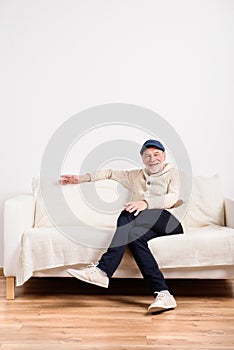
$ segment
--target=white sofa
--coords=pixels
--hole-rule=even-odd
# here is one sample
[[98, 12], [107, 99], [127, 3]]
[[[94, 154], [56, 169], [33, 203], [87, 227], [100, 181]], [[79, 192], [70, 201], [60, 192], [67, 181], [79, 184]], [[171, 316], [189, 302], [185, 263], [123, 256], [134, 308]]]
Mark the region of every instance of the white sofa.
[[[114, 210], [108, 214], [95, 208], [84, 200], [83, 194], [95, 192], [109, 206], [115, 200], [122, 205], [127, 200], [128, 192], [119, 188], [114, 181], [110, 180], [101, 181], [79, 185], [71, 185], [63, 186], [62, 190], [68, 205], [73, 214], [81, 219], [82, 224], [73, 226], [63, 218], [55, 225], [46, 213], [40, 191], [38, 179], [33, 179], [33, 194], [21, 194], [13, 198], [6, 200], [4, 211], [4, 274], [6, 278], [6, 299], [15, 299], [15, 286], [23, 285], [31, 276], [40, 277], [56, 276], [69, 277], [65, 270], [71, 266], [79, 266], [97, 261], [110, 242], [114, 232], [116, 219], [119, 213]], [[149, 246], [156, 258], [163, 273], [166, 278], [234, 279], [234, 201], [230, 199], [224, 199], [222, 195], [221, 182], [218, 175], [210, 177], [194, 176], [192, 194], [186, 214], [183, 219], [186, 229], [184, 234], [154, 239], [149, 242]], [[139, 278], [141, 275], [132, 257], [127, 249], [121, 264], [113, 277]], [[78, 241], [74, 238], [78, 231], [79, 237]], [[54, 189], [60, 185], [54, 183]]]

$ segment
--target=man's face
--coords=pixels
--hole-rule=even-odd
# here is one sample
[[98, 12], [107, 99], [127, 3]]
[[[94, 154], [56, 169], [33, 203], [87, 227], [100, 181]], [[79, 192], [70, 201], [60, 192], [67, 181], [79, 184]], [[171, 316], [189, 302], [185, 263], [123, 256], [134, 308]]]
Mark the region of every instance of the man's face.
[[163, 163], [165, 161], [166, 157], [166, 153], [154, 147], [148, 147], [144, 152], [142, 156], [142, 160], [146, 167], [146, 171], [150, 174], [152, 174], [156, 173], [162, 169]]

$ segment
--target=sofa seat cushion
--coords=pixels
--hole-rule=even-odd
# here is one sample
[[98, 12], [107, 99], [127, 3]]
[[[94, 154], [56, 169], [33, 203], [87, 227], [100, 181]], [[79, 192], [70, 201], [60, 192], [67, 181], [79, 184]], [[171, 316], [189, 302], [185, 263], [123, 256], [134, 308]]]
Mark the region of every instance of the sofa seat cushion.
[[[57, 228], [53, 227], [35, 228], [27, 230], [23, 233], [21, 244], [21, 248], [16, 277], [16, 285], [21, 285], [32, 276], [34, 271], [42, 270], [57, 267], [71, 265], [78, 263], [87, 264], [93, 262], [97, 262], [101, 255], [105, 252], [107, 247], [110, 243], [114, 233], [114, 229], [103, 228], [95, 230], [91, 227], [86, 226], [82, 227], [66, 227]], [[66, 235], [69, 231], [69, 237]]]
[[190, 267], [207, 266], [234, 265], [234, 229], [214, 225], [210, 225], [205, 227], [189, 229], [185, 234], [182, 234], [165, 237], [160, 237], [149, 241], [149, 246], [153, 254], [157, 260], [161, 268]]
[[[23, 235], [22, 240], [20, 256], [16, 278], [16, 284], [21, 285], [33, 275], [33, 272], [63, 266], [79, 264], [88, 264], [92, 262], [97, 262], [110, 243], [114, 233], [114, 229], [105, 228], [94, 231], [90, 228], [86, 227], [71, 227], [70, 232], [79, 232], [80, 242], [75, 241], [75, 237], [67, 237], [54, 227], [48, 227], [46, 228], [35, 228], [25, 231]], [[169, 268], [190, 267], [207, 266], [234, 265], [234, 229], [214, 225], [201, 228], [191, 229], [185, 234], [176, 235], [156, 238], [149, 241], [149, 246], [158, 263], [161, 268]], [[128, 257], [128, 264], [136, 265], [127, 249]], [[84, 240], [89, 237], [88, 241]]]

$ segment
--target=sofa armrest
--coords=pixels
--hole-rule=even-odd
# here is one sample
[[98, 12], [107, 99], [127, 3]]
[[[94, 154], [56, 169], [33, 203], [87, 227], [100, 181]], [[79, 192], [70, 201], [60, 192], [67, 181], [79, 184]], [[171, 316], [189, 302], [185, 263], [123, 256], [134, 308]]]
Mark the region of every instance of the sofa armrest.
[[12, 198], [6, 200], [4, 204], [4, 218], [3, 241], [3, 262], [4, 274], [6, 277], [11, 276], [16, 276], [17, 268], [18, 261], [20, 252], [21, 238], [24, 231], [32, 227], [34, 222], [34, 202], [32, 194], [22, 194]]
[[234, 228], [234, 200], [227, 198], [226, 197], [224, 202], [225, 214], [225, 224], [227, 227]]

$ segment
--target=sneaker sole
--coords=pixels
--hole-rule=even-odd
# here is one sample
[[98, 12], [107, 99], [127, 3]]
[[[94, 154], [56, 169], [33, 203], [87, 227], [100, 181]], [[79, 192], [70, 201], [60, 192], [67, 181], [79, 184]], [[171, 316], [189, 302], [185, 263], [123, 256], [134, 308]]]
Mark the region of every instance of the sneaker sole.
[[172, 305], [174, 306], [166, 307], [162, 307], [158, 306], [152, 307], [149, 309], [148, 308], [148, 313], [152, 313], [162, 311], [168, 311], [173, 309], [177, 307], [177, 305]]
[[68, 273], [72, 276], [78, 279], [79, 280], [80, 280], [87, 283], [95, 285], [100, 287], [107, 288], [109, 287], [105, 285], [104, 285], [97, 283], [95, 283], [91, 281], [85, 279], [79, 276], [77, 276], [72, 272], [68, 270], [66, 270], [67, 272]]

